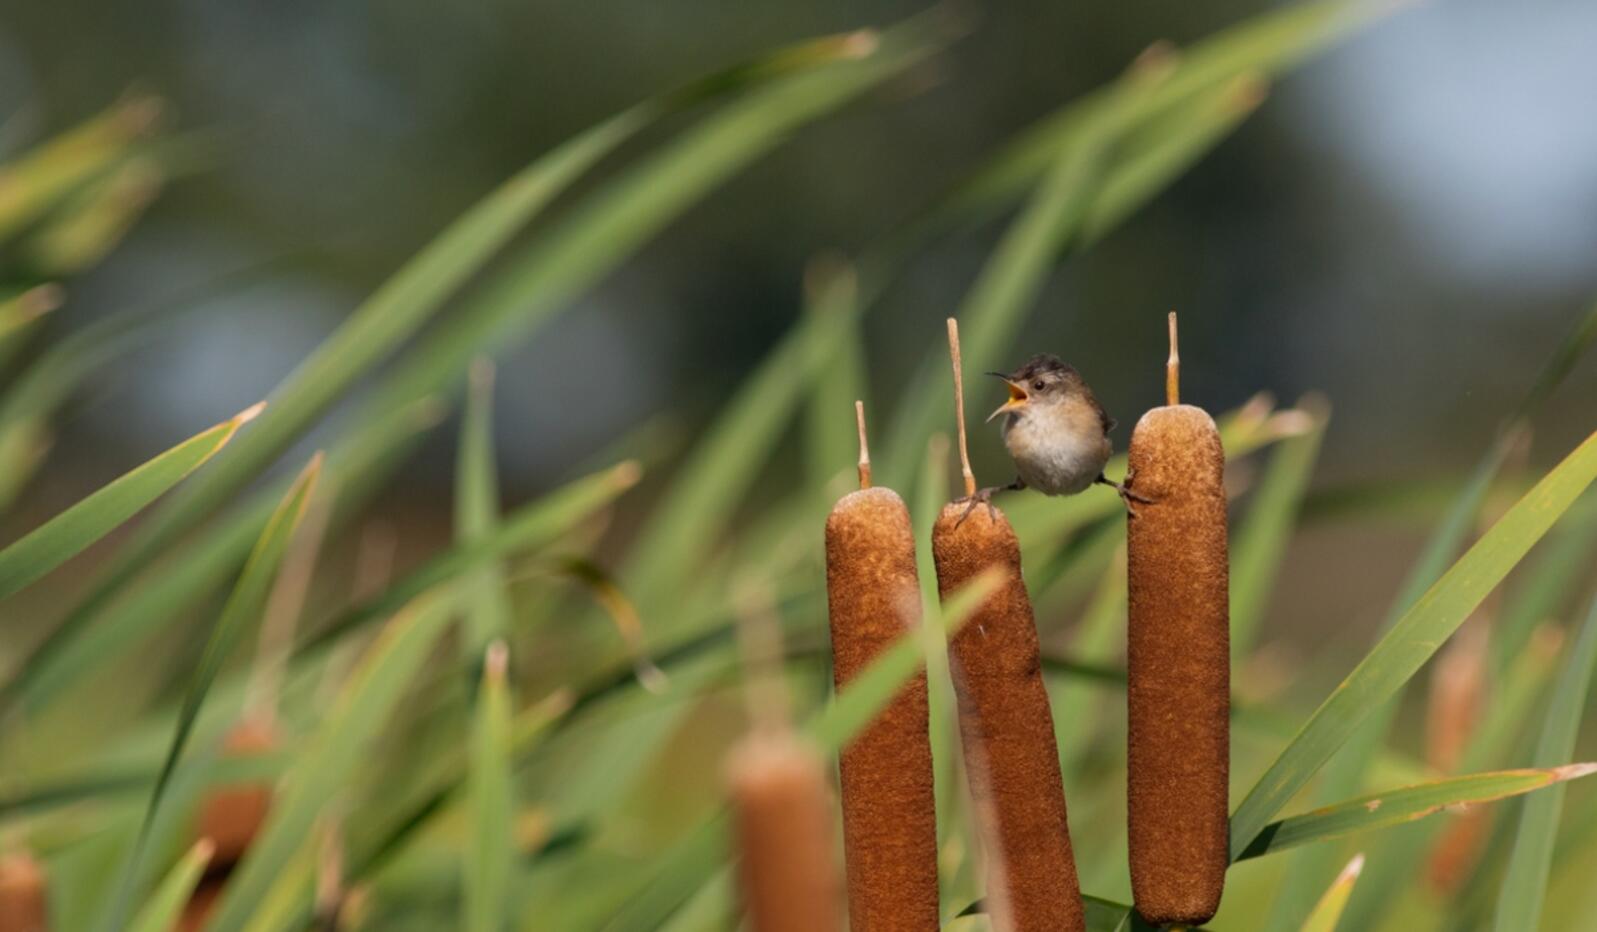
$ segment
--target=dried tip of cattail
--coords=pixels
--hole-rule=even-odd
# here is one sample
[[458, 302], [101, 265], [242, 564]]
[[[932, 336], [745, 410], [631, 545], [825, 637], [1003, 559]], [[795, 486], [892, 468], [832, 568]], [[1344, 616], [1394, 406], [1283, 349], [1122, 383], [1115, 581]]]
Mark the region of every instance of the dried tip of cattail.
[[447, 404], [441, 399], [436, 396], [427, 396], [415, 402], [409, 409], [408, 416], [413, 427], [419, 431], [434, 426], [442, 421], [447, 414], [449, 409]]
[[1151, 85], [1162, 81], [1174, 71], [1180, 59], [1180, 50], [1171, 40], [1161, 39], [1150, 44], [1133, 59], [1127, 70], [1135, 80]]
[[1581, 778], [1597, 772], [1597, 762], [1588, 762], [1584, 763], [1575, 763], [1552, 768], [1555, 781], [1566, 781]]
[[859, 451], [858, 467], [859, 487], [863, 489], [871, 488], [871, 469], [863, 400], [855, 400], [855, 409]]
[[484, 356], [478, 356], [471, 361], [468, 373], [468, 380], [473, 391], [486, 393], [492, 389], [496, 374], [496, 365], [490, 357]]
[[496, 640], [486, 648], [484, 663], [484, 676], [487, 681], [494, 684], [501, 684], [505, 681], [508, 664], [508, 648], [503, 640]]
[[640, 655], [634, 658], [634, 678], [645, 691], [655, 695], [664, 695], [670, 690], [670, 677], [649, 657]]
[[31, 288], [19, 295], [16, 300], [24, 318], [30, 320], [35, 319], [60, 307], [64, 301], [65, 293], [62, 287], [53, 283], [46, 283]]
[[130, 135], [141, 135], [152, 130], [160, 124], [169, 108], [166, 100], [156, 95], [143, 92], [135, 92], [124, 98], [118, 105], [115, 118], [118, 125], [122, 130]]
[[1275, 399], [1273, 394], [1267, 391], [1260, 391], [1251, 396], [1237, 411], [1236, 420], [1240, 426], [1257, 427], [1266, 421], [1275, 407]]
[[963, 402], [962, 373], [962, 363], [957, 318], [949, 317], [946, 322], [947, 332], [954, 386], [956, 416], [957, 436], [962, 478], [966, 497], [974, 496], [978, 488], [970, 465]]
[[1166, 366], [1166, 387], [1167, 405], [1174, 406], [1179, 404], [1179, 371], [1180, 361], [1178, 343], [1177, 313], [1173, 310], [1168, 313], [1167, 320], [1169, 348]]

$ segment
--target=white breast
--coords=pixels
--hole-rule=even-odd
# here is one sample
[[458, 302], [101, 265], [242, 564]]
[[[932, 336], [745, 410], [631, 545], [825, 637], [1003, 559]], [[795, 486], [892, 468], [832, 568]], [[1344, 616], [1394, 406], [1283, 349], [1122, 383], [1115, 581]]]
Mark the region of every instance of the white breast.
[[1030, 487], [1049, 495], [1072, 495], [1085, 490], [1101, 475], [1110, 453], [1110, 444], [1103, 436], [1071, 431], [1050, 430], [1038, 425], [1034, 418], [1011, 416], [1004, 425], [1004, 439], [1021, 479]]

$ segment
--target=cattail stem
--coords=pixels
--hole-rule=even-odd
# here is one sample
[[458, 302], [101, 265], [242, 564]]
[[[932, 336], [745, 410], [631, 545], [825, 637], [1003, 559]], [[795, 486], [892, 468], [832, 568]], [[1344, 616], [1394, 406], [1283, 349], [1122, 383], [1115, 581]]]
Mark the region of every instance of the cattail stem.
[[947, 331], [953, 376], [956, 413], [958, 446], [966, 498], [976, 495], [977, 488], [976, 481], [970, 465], [963, 402], [962, 377], [962, 367], [957, 320], [951, 316], [947, 321]]
[[855, 410], [859, 449], [858, 470], [859, 486], [862, 490], [871, 488], [871, 470], [863, 401], [855, 400]]
[[1168, 328], [1169, 350], [1166, 367], [1166, 394], [1168, 406], [1175, 406], [1179, 404], [1179, 379], [1180, 361], [1178, 343], [1177, 315], [1174, 310], [1168, 313]]

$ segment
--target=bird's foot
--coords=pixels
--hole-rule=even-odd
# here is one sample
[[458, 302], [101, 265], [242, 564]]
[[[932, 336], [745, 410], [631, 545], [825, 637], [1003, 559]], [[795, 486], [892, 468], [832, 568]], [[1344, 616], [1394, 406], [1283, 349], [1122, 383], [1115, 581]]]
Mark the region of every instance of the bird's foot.
[[982, 488], [973, 494], [960, 499], [956, 499], [954, 503], [968, 502], [967, 506], [955, 525], [956, 529], [962, 525], [978, 505], [986, 505], [991, 520], [997, 522], [997, 514], [996, 509], [991, 500], [993, 493], [1005, 490], [1009, 487], [1000, 486]]
[[1125, 506], [1129, 515], [1135, 517], [1137, 512], [1132, 503], [1153, 504], [1154, 500], [1141, 495], [1128, 488], [1126, 484], [1112, 481], [1101, 475], [1094, 482], [1107, 485], [1115, 489]]

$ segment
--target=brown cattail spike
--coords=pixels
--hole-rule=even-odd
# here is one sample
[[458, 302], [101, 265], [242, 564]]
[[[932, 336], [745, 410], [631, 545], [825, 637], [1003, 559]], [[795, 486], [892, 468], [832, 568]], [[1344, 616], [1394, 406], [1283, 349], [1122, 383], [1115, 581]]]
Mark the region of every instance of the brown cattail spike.
[[1146, 500], [1128, 520], [1128, 804], [1131, 877], [1136, 908], [1151, 923], [1201, 924], [1217, 911], [1228, 861], [1229, 639], [1227, 516], [1223, 477], [1224, 453], [1213, 419], [1199, 407], [1177, 404], [1179, 366], [1173, 313], [1170, 318], [1171, 353], [1167, 371], [1167, 394], [1173, 404], [1146, 412], [1133, 431], [1128, 457], [1128, 486]]
[[871, 470], [863, 401], [855, 400], [855, 409], [859, 451], [858, 468], [859, 486], [861, 490], [871, 488]]
[[0, 932], [49, 932], [47, 882], [44, 870], [32, 856], [22, 851], [0, 854]]
[[749, 685], [748, 697], [754, 728], [729, 754], [727, 776], [734, 816], [743, 903], [752, 932], [842, 932], [842, 895], [833, 858], [832, 813], [826, 778], [819, 755], [788, 728], [785, 693], [780, 682], [782, 652], [779, 622], [764, 593], [751, 590], [739, 615], [739, 631]]
[[[218, 871], [229, 868], [241, 858], [267, 818], [272, 800], [272, 788], [269, 783], [252, 782], [223, 787], [214, 791], [202, 801], [197, 834], [201, 838], [210, 839], [216, 846], [211, 868]], [[266, 753], [275, 749], [279, 742], [276, 726], [270, 718], [244, 718], [228, 733], [223, 743], [223, 754], [234, 757], [244, 757]]]
[[831, 826], [833, 817], [821, 761], [812, 749], [788, 732], [769, 734], [754, 731], [733, 749], [727, 765], [734, 818], [743, 904], [751, 932], [842, 932], [841, 895], [832, 858]]
[[961, 354], [957, 320], [951, 317], [947, 319], [947, 330], [954, 384], [958, 444], [965, 494], [967, 498], [976, 494], [977, 487], [969, 459], [963, 403]]
[[1006, 579], [949, 642], [950, 666], [956, 693], [965, 761], [987, 858], [987, 895], [995, 927], [1024, 932], [1057, 932], [1085, 929], [1085, 918], [1069, 832], [1054, 725], [1040, 669], [1039, 643], [1030, 601], [1022, 579], [1019, 545], [1011, 526], [1000, 511], [981, 508], [967, 514], [965, 505], [945, 505], [931, 534], [940, 595], [944, 600], [985, 570], [1001, 566]]
[[[927, 679], [924, 671], [917, 673], [867, 727], [841, 750], [840, 773], [850, 925], [855, 932], [939, 929], [939, 903], [934, 778], [929, 737]], [[876, 487], [851, 493], [840, 499], [826, 521], [825, 538], [829, 615], [835, 686], [841, 690], [896, 640], [920, 624], [920, 591], [910, 514], [901, 498], [891, 489]]]

